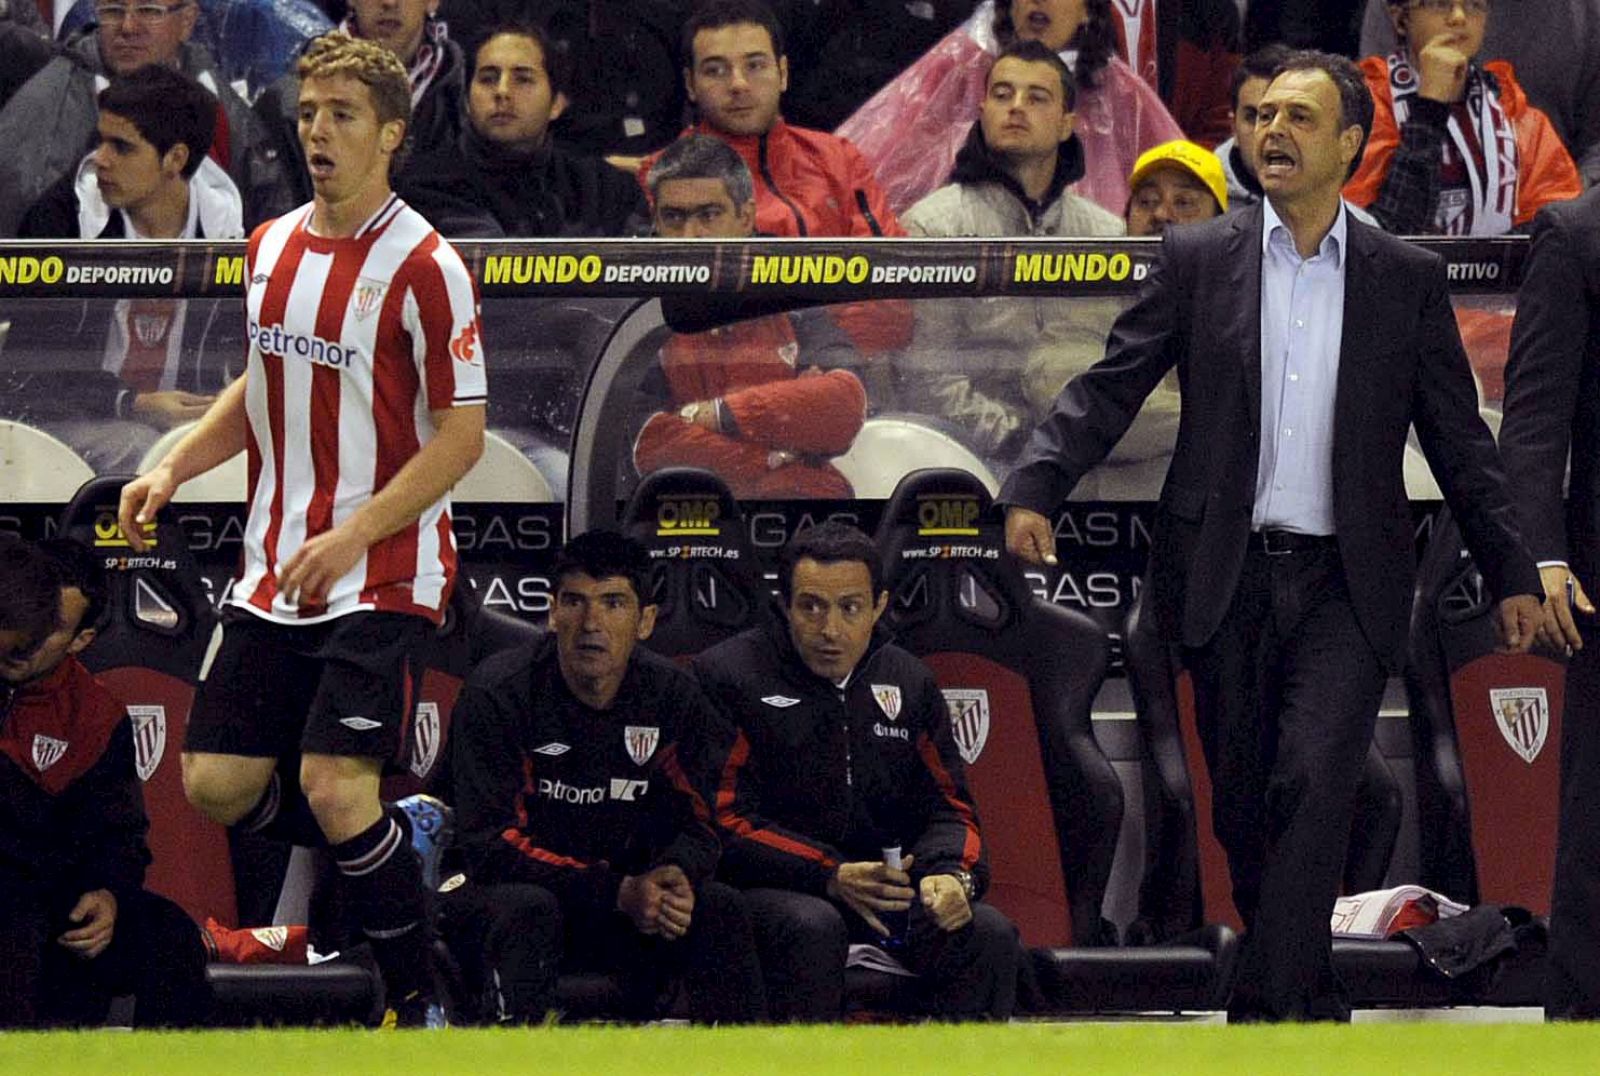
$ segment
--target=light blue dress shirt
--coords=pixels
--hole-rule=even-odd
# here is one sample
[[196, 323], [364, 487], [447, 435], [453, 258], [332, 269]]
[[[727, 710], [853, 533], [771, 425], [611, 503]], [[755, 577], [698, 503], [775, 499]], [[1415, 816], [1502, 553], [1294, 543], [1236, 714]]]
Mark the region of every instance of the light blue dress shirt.
[[1333, 225], [1312, 258], [1300, 257], [1291, 232], [1265, 198], [1262, 244], [1261, 310], [1261, 378], [1260, 451], [1252, 525], [1254, 529], [1274, 528], [1314, 535], [1334, 534], [1332, 459], [1336, 389], [1343, 324], [1348, 217], [1342, 201]]

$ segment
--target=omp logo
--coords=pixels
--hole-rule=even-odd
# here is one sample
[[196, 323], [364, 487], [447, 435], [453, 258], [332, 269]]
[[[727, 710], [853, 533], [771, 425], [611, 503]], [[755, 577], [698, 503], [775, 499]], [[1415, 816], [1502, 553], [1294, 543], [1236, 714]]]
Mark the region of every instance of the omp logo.
[[603, 802], [606, 797], [606, 788], [602, 786], [583, 788], [570, 785], [562, 781], [544, 778], [539, 780], [538, 791], [539, 795], [562, 802], [580, 805], [594, 805]]
[[1103, 280], [1123, 281], [1133, 274], [1137, 280], [1143, 273], [1135, 273], [1131, 259], [1124, 252], [1108, 256], [1102, 253], [1055, 253], [1051, 254], [1022, 254], [1015, 259], [1014, 282], [1091, 282]]
[[[114, 510], [102, 509], [97, 514], [94, 524], [94, 546], [98, 548], [113, 547], [129, 548], [130, 544], [119, 524]], [[141, 525], [147, 546], [153, 547], [157, 544], [156, 535], [156, 523], [152, 521]]]
[[265, 354], [275, 355], [281, 358], [295, 357], [333, 368], [349, 368], [359, 353], [357, 349], [318, 337], [285, 332], [281, 325], [262, 326], [252, 321], [248, 327], [249, 339]]
[[214, 270], [214, 284], [228, 286], [239, 286], [243, 284], [245, 264], [245, 258], [241, 256], [217, 257]]
[[472, 365], [479, 363], [476, 354], [478, 335], [478, 329], [476, 324], [467, 324], [451, 341], [449, 347], [450, 354], [456, 360], [465, 364]]
[[60, 257], [52, 256], [41, 259], [29, 256], [0, 257], [0, 284], [17, 284], [26, 285], [38, 282], [50, 285], [58, 283], [64, 275], [65, 265]]
[[500, 255], [488, 257], [485, 262], [483, 283], [488, 286], [514, 284], [566, 284], [578, 280], [584, 283], [593, 283], [599, 280], [603, 271], [603, 263], [597, 255], [589, 255], [581, 258], [571, 255]]
[[610, 798], [617, 801], [628, 802], [635, 802], [647, 792], [649, 783], [647, 780], [639, 780], [612, 778], [610, 782]]
[[918, 536], [977, 536], [979, 531], [976, 525], [980, 514], [979, 500], [976, 496], [935, 495], [921, 495], [918, 499]]
[[871, 264], [865, 256], [856, 255], [847, 259], [836, 255], [816, 255], [786, 256], [755, 256], [751, 272], [752, 285], [773, 284], [836, 284], [841, 283], [860, 284], [866, 282], [871, 272]]
[[719, 536], [721, 532], [719, 524], [721, 504], [715, 499], [681, 498], [662, 497], [658, 502], [657, 517], [657, 536], [667, 537], [687, 535], [706, 536]]

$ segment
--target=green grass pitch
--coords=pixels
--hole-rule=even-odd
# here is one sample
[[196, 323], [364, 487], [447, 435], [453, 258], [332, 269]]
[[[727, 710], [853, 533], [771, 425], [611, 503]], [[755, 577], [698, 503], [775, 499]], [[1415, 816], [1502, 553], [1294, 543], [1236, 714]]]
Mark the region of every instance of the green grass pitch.
[[278, 1073], [377, 1073], [386, 1076], [517, 1073], [521, 1076], [572, 1076], [583, 1073], [750, 1074], [850, 1073], [865, 1076], [957, 1075], [986, 1073], [1201, 1074], [1305, 1074], [1407, 1076], [1475, 1074], [1600, 1074], [1600, 1026], [1410, 1024], [1291, 1027], [1234, 1027], [1157, 1024], [1010, 1025], [1006, 1026], [833, 1027], [796, 1029], [548, 1028], [509, 1031], [449, 1030], [438, 1032], [264, 1031], [169, 1034], [116, 1032], [0, 1034], [0, 1072], [181, 1076], [192, 1073], [262, 1076]]

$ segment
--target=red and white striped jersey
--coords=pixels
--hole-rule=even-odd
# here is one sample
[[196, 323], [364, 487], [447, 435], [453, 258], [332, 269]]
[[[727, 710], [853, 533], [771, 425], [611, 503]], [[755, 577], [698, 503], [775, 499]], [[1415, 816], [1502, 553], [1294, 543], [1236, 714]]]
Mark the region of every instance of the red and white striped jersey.
[[232, 603], [276, 622], [319, 622], [362, 609], [409, 613], [440, 621], [458, 565], [448, 495], [426, 508], [415, 522], [369, 548], [365, 556], [329, 590], [325, 604], [295, 604], [277, 589], [277, 571], [306, 541], [344, 522], [386, 484], [436, 434], [430, 411], [486, 404], [486, 383], [475, 284], [457, 252], [417, 213], [394, 196], [350, 238], [325, 238], [309, 232], [310, 204], [262, 225], [251, 235], [246, 264], [248, 333], [247, 386], [249, 505], [240, 575], [232, 591]]

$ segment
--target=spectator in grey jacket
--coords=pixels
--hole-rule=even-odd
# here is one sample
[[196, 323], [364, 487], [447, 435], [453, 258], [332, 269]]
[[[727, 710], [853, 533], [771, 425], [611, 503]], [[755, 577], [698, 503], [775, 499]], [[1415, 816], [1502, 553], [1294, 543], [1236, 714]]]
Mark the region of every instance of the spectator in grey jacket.
[[244, 200], [247, 226], [289, 209], [280, 163], [246, 103], [217, 75], [215, 62], [203, 48], [189, 41], [198, 14], [194, 1], [102, 0], [97, 7], [99, 25], [73, 37], [16, 91], [0, 113], [0, 237], [14, 236], [23, 212], [66, 173], [74, 169], [94, 144], [97, 119], [96, 95], [108, 80], [152, 63], [177, 68], [203, 85], [217, 99], [220, 129], [228, 133], [213, 146], [212, 154], [233, 179]]

